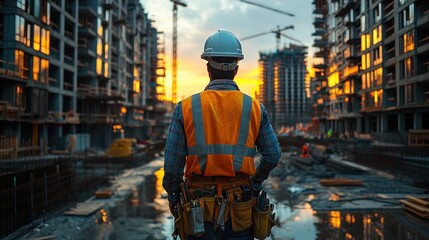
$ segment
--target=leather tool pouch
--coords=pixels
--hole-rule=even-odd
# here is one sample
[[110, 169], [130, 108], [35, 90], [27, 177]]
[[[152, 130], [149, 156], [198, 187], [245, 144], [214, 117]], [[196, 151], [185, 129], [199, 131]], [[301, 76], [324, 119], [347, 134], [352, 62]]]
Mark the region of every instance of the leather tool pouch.
[[252, 213], [253, 199], [250, 200], [245, 202], [237, 202], [239, 203], [232, 202], [228, 202], [232, 227], [233, 232], [237, 232], [242, 231], [251, 227], [252, 225]]
[[178, 230], [178, 236], [179, 236], [181, 240], [186, 240], [185, 225], [185, 223], [183, 213], [184, 212], [182, 207], [179, 203], [178, 206], [178, 216], [174, 221], [175, 226]]
[[215, 221], [214, 216], [216, 203], [216, 199], [213, 197], [204, 197], [199, 199], [201, 207], [203, 208], [204, 217], [204, 221], [207, 222], [211, 222]]
[[[199, 235], [194, 235], [191, 226], [191, 202], [181, 205], [180, 203], [178, 207], [179, 216], [175, 220], [175, 225], [178, 229], [179, 235], [182, 240], [186, 240], [186, 235], [197, 236]], [[196, 200], [191, 201], [199, 201], [199, 205], [201, 206], [203, 215], [204, 222], [211, 222], [215, 221], [216, 198], [212, 197], [203, 197]]]
[[270, 215], [272, 209], [268, 206], [263, 210], [265, 211], [260, 211], [255, 207], [254, 206], [252, 210], [253, 212], [252, 216], [253, 224], [253, 232], [254, 238], [259, 239], [263, 239], [267, 238], [270, 234], [271, 232], [271, 228], [276, 225], [276, 222], [272, 219]]

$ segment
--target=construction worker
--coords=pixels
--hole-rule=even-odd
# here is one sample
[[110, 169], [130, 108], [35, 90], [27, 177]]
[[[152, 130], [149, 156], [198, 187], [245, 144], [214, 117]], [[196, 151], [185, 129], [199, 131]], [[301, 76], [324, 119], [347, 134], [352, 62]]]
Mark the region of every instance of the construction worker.
[[310, 146], [309, 143], [305, 143], [302, 147], [301, 154], [301, 158], [309, 158], [309, 149], [310, 151], [309, 146]]
[[[281, 155], [281, 150], [275, 133], [269, 121], [265, 107], [258, 101], [241, 92], [233, 80], [238, 71], [238, 62], [244, 58], [240, 41], [232, 32], [225, 30], [218, 30], [206, 40], [201, 58], [208, 61], [207, 69], [210, 80], [204, 91], [191, 96], [178, 103], [174, 110], [166, 142], [163, 186], [167, 192], [170, 210], [175, 218], [176, 233], [182, 239], [243, 239], [266, 238], [275, 222], [267, 216], [272, 216], [272, 204], [264, 205], [267, 201], [261, 198], [261, 184], [268, 178], [270, 171], [276, 167]], [[254, 229], [253, 218], [257, 204], [263, 207], [255, 214], [266, 214], [258, 219], [258, 233]], [[256, 150], [263, 156], [256, 168], [254, 162]]]

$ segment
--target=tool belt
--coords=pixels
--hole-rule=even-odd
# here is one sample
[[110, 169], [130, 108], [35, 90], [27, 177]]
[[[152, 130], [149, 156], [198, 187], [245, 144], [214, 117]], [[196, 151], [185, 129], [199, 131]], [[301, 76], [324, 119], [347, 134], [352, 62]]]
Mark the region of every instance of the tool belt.
[[205, 231], [204, 226], [204, 222], [210, 222], [214, 223], [214, 231], [218, 228], [223, 230], [226, 222], [230, 219], [233, 231], [238, 232], [253, 227], [253, 234], [256, 239], [264, 239], [270, 235], [271, 229], [276, 224], [274, 220], [273, 206], [266, 197], [257, 195], [250, 190], [250, 179], [248, 175], [239, 175], [238, 173], [236, 177], [214, 177], [194, 176], [188, 179], [181, 186], [181, 199], [178, 205], [178, 216], [175, 220], [175, 225], [182, 240], [186, 240], [186, 235], [197, 236], [203, 235]]

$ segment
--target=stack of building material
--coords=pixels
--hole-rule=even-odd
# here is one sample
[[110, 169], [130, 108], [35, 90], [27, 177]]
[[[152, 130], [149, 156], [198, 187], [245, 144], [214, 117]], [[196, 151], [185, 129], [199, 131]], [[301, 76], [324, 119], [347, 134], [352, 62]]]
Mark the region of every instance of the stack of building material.
[[291, 156], [290, 159], [291, 163], [296, 167], [300, 169], [302, 169], [306, 170], [310, 169], [314, 162], [312, 157], [304, 158], [303, 158], [300, 156]]
[[93, 213], [104, 206], [104, 203], [97, 202], [93, 202], [89, 201], [90, 202], [85, 202], [79, 203], [74, 207], [69, 209], [68, 211], [64, 212], [64, 215], [81, 216], [87, 216]]
[[406, 196], [406, 200], [400, 200], [401, 203], [404, 204], [406, 210], [416, 215], [424, 218], [429, 219], [429, 199], [422, 198], [418, 198], [411, 196]]
[[362, 186], [363, 184], [362, 180], [351, 179], [343, 178], [331, 178], [327, 179], [320, 179], [320, 181], [319, 181], [322, 186]]
[[95, 194], [96, 198], [109, 198], [113, 195], [114, 191], [111, 189], [101, 189], [97, 191], [96, 192]]

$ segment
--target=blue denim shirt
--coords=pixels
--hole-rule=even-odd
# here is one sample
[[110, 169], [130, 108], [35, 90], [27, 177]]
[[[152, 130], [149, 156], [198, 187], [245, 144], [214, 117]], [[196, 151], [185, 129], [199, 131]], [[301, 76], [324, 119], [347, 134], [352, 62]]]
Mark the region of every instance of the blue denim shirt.
[[[186, 162], [187, 150], [187, 142], [184, 127], [182, 111], [182, 104], [180, 101], [176, 106], [173, 113], [167, 137], [164, 156], [165, 160], [164, 167], [165, 176], [162, 184], [169, 195], [169, 200], [172, 200], [172, 192], [178, 192], [178, 183], [183, 178], [184, 172], [184, 167]], [[281, 150], [274, 130], [269, 122], [267, 110], [262, 103], [260, 103], [262, 115], [259, 133], [255, 143], [257, 150], [262, 156], [260, 164], [277, 165], [281, 155]], [[237, 84], [231, 80], [217, 79], [219, 80], [213, 80], [206, 86], [205, 90], [219, 90], [217, 91], [239, 90]]]

